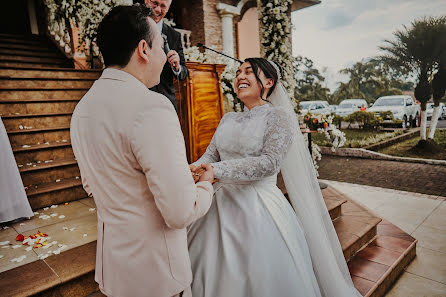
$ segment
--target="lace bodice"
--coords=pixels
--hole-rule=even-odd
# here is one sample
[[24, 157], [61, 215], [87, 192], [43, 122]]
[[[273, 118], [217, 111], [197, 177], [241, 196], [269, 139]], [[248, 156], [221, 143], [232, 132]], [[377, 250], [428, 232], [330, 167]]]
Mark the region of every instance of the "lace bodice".
[[222, 118], [216, 131], [206, 151], [202, 157], [192, 164], [197, 166], [204, 163], [210, 163], [214, 168], [215, 177], [220, 179], [241, 180], [259, 180], [278, 173], [280, 169], [281, 163], [296, 133], [293, 132], [291, 127], [288, 113], [282, 109], [274, 107], [269, 104], [257, 106], [249, 110], [246, 107], [244, 112], [240, 113], [232, 112], [228, 113]]

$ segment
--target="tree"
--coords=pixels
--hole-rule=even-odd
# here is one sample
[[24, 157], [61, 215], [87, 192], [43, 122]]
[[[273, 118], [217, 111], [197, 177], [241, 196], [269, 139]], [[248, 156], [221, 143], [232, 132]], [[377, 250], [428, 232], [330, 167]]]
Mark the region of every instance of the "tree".
[[438, 122], [438, 117], [442, 111], [440, 107], [440, 100], [444, 97], [446, 90], [446, 64], [441, 64], [437, 73], [436, 73], [432, 82], [433, 95], [434, 103], [434, 109], [432, 117], [431, 124], [428, 137], [429, 139], [433, 139]]
[[296, 99], [300, 101], [321, 100], [329, 101], [330, 97], [330, 90], [322, 85], [325, 80], [324, 76], [320, 73], [318, 69], [314, 68], [314, 64], [312, 60], [308, 58], [300, 56], [296, 56], [293, 64], [295, 84], [296, 83], [294, 94]]
[[349, 81], [346, 86], [340, 85], [340, 86], [347, 90], [348, 89], [350, 94], [351, 94], [350, 98], [362, 98], [370, 100], [375, 98], [368, 98], [364, 92], [367, 87], [381, 88], [381, 81], [377, 78], [377, 74], [374, 63], [370, 62], [365, 62], [362, 60], [359, 62], [355, 63], [352, 67], [343, 69], [339, 72], [343, 74], [349, 75]]
[[403, 30], [399, 30], [394, 33], [395, 41], [385, 40], [385, 45], [379, 48], [387, 53], [380, 59], [391, 67], [408, 75], [416, 75], [418, 82], [415, 88], [415, 98], [421, 102], [422, 115], [421, 128], [421, 139], [426, 140], [426, 123], [427, 119], [426, 110], [426, 105], [432, 94], [431, 80], [434, 72], [438, 67], [440, 62], [445, 61], [446, 53], [446, 16], [440, 17], [431, 17], [413, 21], [410, 28], [403, 26]]

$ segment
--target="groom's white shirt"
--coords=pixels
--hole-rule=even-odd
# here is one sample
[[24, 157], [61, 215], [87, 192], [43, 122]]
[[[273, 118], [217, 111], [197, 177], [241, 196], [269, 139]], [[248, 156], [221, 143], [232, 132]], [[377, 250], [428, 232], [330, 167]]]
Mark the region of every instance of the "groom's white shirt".
[[184, 141], [177, 115], [171, 103], [165, 96], [151, 91], [131, 74], [115, 69], [105, 69], [102, 75], [77, 105], [71, 120], [71, 136], [72, 146], [80, 168], [84, 187], [88, 193], [93, 195], [97, 206], [98, 222], [97, 250], [95, 279], [106, 296], [127, 297], [145, 296], [168, 297], [177, 294], [190, 285], [192, 278], [185, 227], [206, 213], [210, 206], [213, 193], [212, 185], [208, 182], [194, 183], [187, 163]]

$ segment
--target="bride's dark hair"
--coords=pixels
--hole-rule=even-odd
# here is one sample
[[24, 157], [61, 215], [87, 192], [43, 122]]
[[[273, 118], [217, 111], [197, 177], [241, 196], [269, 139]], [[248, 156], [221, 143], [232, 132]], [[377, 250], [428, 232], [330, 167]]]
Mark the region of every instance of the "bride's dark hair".
[[[260, 96], [263, 101], [263, 97], [264, 91], [265, 90], [263, 84], [260, 79], [259, 76], [259, 70], [261, 70], [264, 74], [266, 78], [275, 80], [273, 85], [269, 90], [267, 95], [267, 99], [269, 97], [274, 90], [277, 84], [279, 78], [279, 74], [277, 73], [276, 69], [267, 59], [261, 58], [248, 58], [243, 61], [250, 63], [253, 70], [255, 76], [257, 80], [261, 86], [261, 92]], [[280, 71], [280, 65], [279, 67], [277, 63], [276, 64], [279, 68]]]

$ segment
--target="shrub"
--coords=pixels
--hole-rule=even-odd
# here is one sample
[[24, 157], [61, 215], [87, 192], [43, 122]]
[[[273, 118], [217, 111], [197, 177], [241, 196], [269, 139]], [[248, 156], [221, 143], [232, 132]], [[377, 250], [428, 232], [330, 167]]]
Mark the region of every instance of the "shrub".
[[383, 122], [383, 118], [380, 116], [375, 114], [375, 113], [364, 111], [359, 110], [351, 114], [345, 118], [345, 121], [351, 124], [356, 123], [358, 123], [360, 129], [366, 129], [370, 130], [374, 129], [377, 130]]
[[344, 117], [334, 114], [336, 113], [331, 113], [332, 117], [333, 115], [333, 121], [331, 122], [339, 128], [341, 128], [342, 121], [345, 121]]

